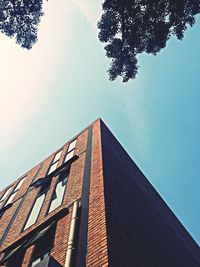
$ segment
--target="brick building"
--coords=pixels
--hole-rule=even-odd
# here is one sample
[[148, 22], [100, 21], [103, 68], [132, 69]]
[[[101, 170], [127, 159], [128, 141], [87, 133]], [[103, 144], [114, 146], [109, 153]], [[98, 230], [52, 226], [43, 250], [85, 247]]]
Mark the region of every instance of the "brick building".
[[42, 162], [29, 171], [0, 193], [0, 266], [15, 267], [47, 266], [54, 267], [64, 266], [69, 267], [107, 267], [200, 267], [200, 254], [199, 247], [175, 216], [102, 121], [98, 119], [87, 128]]

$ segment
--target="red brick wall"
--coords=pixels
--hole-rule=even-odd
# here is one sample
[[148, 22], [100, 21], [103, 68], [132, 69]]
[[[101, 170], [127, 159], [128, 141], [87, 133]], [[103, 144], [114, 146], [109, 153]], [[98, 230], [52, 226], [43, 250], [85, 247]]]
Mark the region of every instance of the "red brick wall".
[[30, 246], [32, 247], [27, 248], [24, 258], [22, 265], [22, 267], [28, 267], [30, 262], [30, 260], [34, 250], [34, 245]]
[[[56, 183], [57, 177], [52, 178], [51, 186], [48, 192], [41, 210], [37, 223], [32, 226], [26, 230], [22, 233], [20, 233], [23, 226], [33, 204], [39, 190], [35, 188], [28, 193], [27, 197], [12, 226], [0, 250], [4, 249], [37, 227], [46, 220], [51, 217], [59, 211], [64, 207], [68, 207], [77, 199], [81, 198], [82, 188], [82, 181], [84, 170], [86, 150], [87, 141], [88, 133], [87, 129], [77, 137], [77, 142], [75, 150], [75, 154], [76, 154], [80, 157], [71, 164], [70, 174], [68, 179], [67, 186], [64, 198], [63, 205], [57, 209], [46, 216], [46, 212]], [[64, 265], [65, 258], [68, 239], [69, 230], [71, 219], [71, 215], [72, 207], [69, 207], [69, 213], [65, 217], [59, 220], [57, 225], [55, 241], [54, 248], [52, 252], [52, 256], [62, 265]], [[2, 235], [12, 216], [14, 212], [19, 204], [21, 200], [39, 167], [39, 165], [28, 173], [28, 179], [25, 181], [17, 194], [19, 194], [20, 199], [16, 201], [10, 209], [6, 211], [1, 220], [0, 237]], [[36, 178], [36, 180], [45, 176], [47, 171], [54, 156], [55, 153], [46, 159], [43, 163], [42, 169], [41, 169]], [[26, 255], [23, 262], [23, 267], [27, 267], [34, 248], [33, 246], [26, 251]], [[63, 162], [69, 143], [63, 146], [63, 151], [59, 163], [60, 166]], [[16, 200], [18, 197], [16, 195]], [[59, 151], [60, 149], [56, 150]]]
[[68, 242], [69, 233], [71, 220], [72, 214], [72, 208], [74, 207], [70, 207], [69, 212], [65, 217], [58, 221], [56, 231], [54, 245], [54, 247], [51, 253], [51, 255], [57, 262], [63, 266], [64, 266], [66, 255], [67, 246]]
[[87, 267], [96, 267], [100, 266], [104, 267], [108, 266], [107, 238], [106, 225], [105, 212], [104, 189], [103, 171], [102, 158], [101, 137], [100, 126], [100, 121], [98, 120], [93, 124], [92, 145], [92, 154], [91, 171], [90, 188], [89, 209], [88, 232], [88, 244]]

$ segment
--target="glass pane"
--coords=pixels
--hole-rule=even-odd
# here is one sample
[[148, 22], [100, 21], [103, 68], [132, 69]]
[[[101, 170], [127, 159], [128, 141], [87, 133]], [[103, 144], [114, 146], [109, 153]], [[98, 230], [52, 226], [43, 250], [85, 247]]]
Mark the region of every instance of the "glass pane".
[[36, 265], [41, 262], [48, 257], [49, 257], [50, 253], [50, 251], [49, 251], [45, 252], [45, 253], [40, 255], [40, 257], [39, 255], [37, 259], [36, 257], [36, 259], [32, 261], [31, 267]]
[[53, 162], [55, 162], [59, 160], [62, 153], [62, 150], [58, 152], [55, 156]]
[[18, 184], [14, 190], [15, 191], [19, 190], [19, 189], [25, 180], [27, 178], [25, 177], [21, 179]]
[[66, 179], [59, 182], [57, 184], [53, 194], [52, 199], [49, 210], [49, 213], [54, 210], [62, 204], [64, 194], [67, 180], [67, 176]]
[[66, 162], [74, 156], [74, 150], [73, 150], [67, 154], [65, 159], [65, 163]]
[[0, 200], [0, 202], [4, 200], [10, 193], [13, 187], [10, 187], [10, 188], [6, 190], [6, 191]]
[[76, 144], [77, 140], [76, 138], [73, 142], [71, 142], [68, 148], [68, 152], [69, 152], [74, 149], [75, 149]]
[[54, 162], [56, 163], [52, 164], [48, 172], [48, 174], [49, 174], [56, 170], [58, 162]]
[[28, 219], [24, 228], [24, 230], [31, 226], [32, 225], [36, 222], [41, 209], [43, 203], [45, 198], [45, 194], [43, 194], [39, 196], [36, 200], [33, 207]]
[[12, 203], [13, 200], [17, 192], [17, 191], [13, 193], [12, 193], [6, 202], [4, 206], [10, 203]]
[[44, 259], [48, 257], [50, 255], [50, 251], [49, 251], [45, 253], [44, 254], [42, 258]]
[[34, 260], [31, 265], [32, 266], [34, 266], [40, 262], [41, 262], [41, 259], [39, 258], [35, 260]]

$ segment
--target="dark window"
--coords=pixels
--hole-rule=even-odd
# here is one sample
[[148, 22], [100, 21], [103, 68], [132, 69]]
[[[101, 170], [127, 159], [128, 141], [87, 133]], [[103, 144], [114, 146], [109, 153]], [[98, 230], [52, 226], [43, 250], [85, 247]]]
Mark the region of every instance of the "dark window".
[[39, 237], [37, 240], [37, 235], [34, 242], [35, 248], [31, 258], [30, 265], [28, 266], [32, 267], [35, 266], [49, 257], [51, 251], [54, 245], [54, 242], [56, 225], [55, 223], [49, 227], [47, 227], [47, 230], [45, 229], [38, 233]]
[[44, 252], [36, 257], [36, 258], [31, 261], [31, 266], [30, 264], [31, 267], [35, 266], [46, 259], [47, 258], [49, 257], [50, 253], [50, 251], [45, 251], [47, 252]]
[[19, 249], [18, 251], [11, 256], [8, 260], [6, 264], [6, 267], [21, 267], [22, 265], [23, 260], [25, 255], [25, 249]]
[[17, 253], [13, 254], [14, 255], [10, 257], [6, 265], [6, 267], [21, 267], [22, 265], [22, 264], [24, 257], [26, 251], [24, 249], [20, 249]]
[[27, 248], [33, 245], [35, 246], [31, 261], [29, 266], [35, 266], [39, 263], [47, 259], [46, 263], [48, 264], [44, 265], [41, 266], [49, 266], [48, 263], [50, 259], [49, 257], [52, 247], [53, 249], [54, 243], [55, 234], [56, 226], [56, 221], [53, 221], [52, 223], [45, 228], [35, 233], [29, 240], [25, 239], [21, 244], [16, 246], [17, 247], [12, 247], [6, 251], [4, 256], [2, 260], [0, 261], [0, 265], [5, 264], [6, 264], [6, 267], [21, 267], [25, 254]]
[[0, 265], [5, 264], [6, 264], [6, 267], [13, 267], [13, 266], [17, 267], [21, 267], [22, 265], [23, 259], [25, 255], [25, 251], [26, 251], [23, 246], [23, 244], [21, 244], [17, 246], [13, 248], [13, 247], [6, 251], [4, 256], [0, 263]]

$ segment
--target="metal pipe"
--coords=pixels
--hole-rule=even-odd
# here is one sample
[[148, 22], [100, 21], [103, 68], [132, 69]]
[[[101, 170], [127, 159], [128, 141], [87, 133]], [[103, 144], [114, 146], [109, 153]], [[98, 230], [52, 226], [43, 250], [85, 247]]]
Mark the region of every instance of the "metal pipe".
[[72, 217], [71, 222], [69, 235], [68, 242], [66, 257], [65, 263], [65, 267], [69, 267], [71, 266], [73, 250], [74, 248], [74, 244], [75, 230], [77, 218], [78, 208], [78, 201], [75, 201], [73, 205]]

